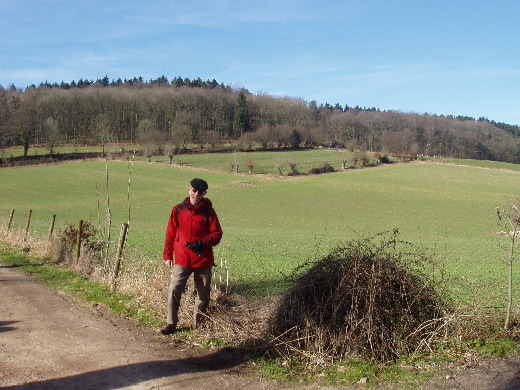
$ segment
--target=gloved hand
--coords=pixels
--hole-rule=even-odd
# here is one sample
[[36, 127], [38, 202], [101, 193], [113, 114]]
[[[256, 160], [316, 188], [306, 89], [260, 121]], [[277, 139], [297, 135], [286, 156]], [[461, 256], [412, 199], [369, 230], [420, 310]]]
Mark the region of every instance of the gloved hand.
[[190, 242], [186, 242], [185, 244], [187, 248], [193, 251], [196, 255], [200, 256], [205, 245], [203, 241], [201, 240], [199, 240], [192, 243]]

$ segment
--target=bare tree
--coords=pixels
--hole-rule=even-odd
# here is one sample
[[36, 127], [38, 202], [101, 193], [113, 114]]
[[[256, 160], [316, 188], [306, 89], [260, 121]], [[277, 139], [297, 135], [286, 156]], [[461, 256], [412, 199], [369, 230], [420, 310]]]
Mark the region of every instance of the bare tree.
[[172, 162], [175, 152], [175, 148], [173, 145], [169, 144], [164, 149], [164, 155], [168, 157], [169, 164], [172, 164]]
[[352, 158], [354, 168], [356, 166], [357, 162], [361, 160], [361, 151], [355, 150], [352, 154]]
[[147, 158], [148, 162], [150, 162], [152, 156], [157, 149], [159, 144], [161, 140], [161, 134], [156, 128], [151, 120], [147, 119], [142, 119], [144, 120], [140, 121], [137, 129], [139, 141], [145, 143], [145, 154]]
[[105, 150], [105, 144], [112, 140], [112, 133], [110, 129], [110, 122], [109, 118], [107, 114], [100, 114], [95, 118], [94, 131], [94, 135], [97, 140], [102, 144], [102, 152], [104, 156]]
[[287, 163], [289, 169], [289, 173], [288, 174], [292, 176], [298, 175], [297, 167], [298, 163], [297, 159], [294, 157], [290, 157]]
[[232, 159], [230, 163], [230, 168], [231, 172], [236, 171], [234, 172], [238, 174], [239, 172], [240, 159], [237, 151], [236, 150], [233, 154]]
[[369, 155], [366, 150], [362, 150], [361, 152], [360, 150], [360, 158], [363, 166], [365, 166], [369, 164], [370, 163], [370, 159]]
[[51, 157], [52, 157], [54, 150], [55, 147], [59, 141], [59, 136], [60, 138], [58, 123], [54, 118], [50, 117], [48, 117], [45, 121], [45, 126], [47, 134], [47, 148], [49, 149], [49, 153]]
[[260, 143], [264, 149], [269, 149], [273, 147], [274, 141], [273, 143], [273, 138], [271, 132], [270, 126], [266, 124], [263, 124], [259, 129], [255, 131], [254, 136], [256, 142]]
[[253, 170], [255, 166], [255, 162], [252, 160], [248, 160], [246, 164], [247, 170], [248, 168], [248, 173], [251, 174], [253, 173]]
[[283, 166], [284, 165], [282, 160], [278, 159], [276, 159], [275, 162], [275, 168], [280, 176], [284, 175], [283, 174], [282, 170]]
[[513, 298], [513, 279], [514, 261], [516, 245], [516, 239], [520, 234], [520, 208], [518, 204], [512, 203], [509, 210], [501, 210], [497, 207], [496, 209], [498, 218], [498, 223], [503, 226], [505, 230], [505, 234], [509, 237], [510, 241], [509, 252], [507, 261], [508, 275], [508, 285], [507, 292], [508, 290], [507, 304], [504, 325], [504, 329], [508, 329], [511, 323], [513, 322], [511, 317]]
[[344, 152], [340, 152], [340, 160], [342, 169], [344, 170], [346, 169], [346, 165], [348, 161], [347, 156], [348, 155]]
[[241, 143], [246, 150], [252, 150], [254, 143], [254, 137], [252, 133], [250, 132], [246, 132], [248, 133], [244, 133], [241, 138]]
[[192, 142], [196, 133], [197, 123], [195, 115], [189, 112], [181, 111], [175, 115], [175, 120], [172, 125], [172, 137], [175, 142], [182, 146], [182, 149], [185, 151], [187, 147], [188, 143]]
[[209, 130], [204, 132], [204, 136], [205, 142], [211, 146], [213, 152], [215, 151], [216, 145], [217, 145], [221, 142], [221, 138], [219, 133], [213, 130]]

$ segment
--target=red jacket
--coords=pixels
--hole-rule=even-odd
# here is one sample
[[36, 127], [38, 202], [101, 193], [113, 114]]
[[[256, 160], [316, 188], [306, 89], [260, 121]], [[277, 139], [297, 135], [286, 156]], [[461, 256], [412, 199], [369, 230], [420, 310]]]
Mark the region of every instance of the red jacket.
[[[210, 200], [205, 198], [195, 206], [192, 205], [188, 196], [181, 205], [177, 205], [173, 208], [167, 225], [163, 256], [164, 260], [171, 260], [175, 259], [175, 264], [190, 268], [211, 267], [214, 263], [213, 246], [217, 245], [220, 241], [223, 233], [216, 213]], [[185, 242], [194, 242], [202, 239], [205, 245], [199, 256], [187, 248]], [[177, 209], [182, 206], [180, 213], [177, 216]]]

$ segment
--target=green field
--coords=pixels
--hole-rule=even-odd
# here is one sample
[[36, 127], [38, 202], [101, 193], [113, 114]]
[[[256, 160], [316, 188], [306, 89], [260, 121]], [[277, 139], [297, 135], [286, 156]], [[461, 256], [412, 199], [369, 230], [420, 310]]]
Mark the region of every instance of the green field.
[[[187, 155], [183, 167], [165, 164], [164, 159], [153, 163], [110, 161], [108, 167], [110, 204], [116, 229], [128, 219], [128, 207], [130, 203], [130, 230], [128, 248], [142, 255], [143, 261], [160, 262], [165, 226], [172, 207], [186, 196], [189, 181], [194, 177], [204, 177], [210, 184], [208, 195], [219, 215], [224, 232], [222, 243], [216, 250], [217, 263], [225, 259], [230, 269], [230, 286], [243, 293], [268, 295], [279, 291], [285, 278], [298, 264], [324, 254], [348, 240], [399, 228], [401, 238], [434, 252], [438, 261], [445, 265], [451, 288], [458, 298], [487, 307], [503, 307], [505, 301], [507, 240], [492, 233], [502, 229], [496, 224], [495, 206], [506, 207], [519, 193], [520, 175], [515, 166], [494, 165], [488, 162], [485, 167], [422, 162], [389, 165], [338, 172], [324, 175], [274, 176], [273, 165], [275, 161], [297, 160], [300, 173], [327, 161], [339, 169], [339, 151], [317, 151], [289, 152]], [[31, 230], [38, 234], [46, 234], [52, 214], [56, 214], [58, 227], [92, 217], [97, 224], [99, 202], [103, 222], [106, 172], [106, 162], [89, 161], [54, 165], [26, 167], [0, 170], [0, 217], [5, 224], [11, 209], [15, 209], [15, 227], [22, 228], [29, 208], [33, 210]], [[272, 173], [267, 175], [231, 174], [226, 167], [232, 158], [238, 158], [244, 171], [247, 159], [255, 159], [256, 172]], [[130, 202], [127, 198], [130, 177]]]

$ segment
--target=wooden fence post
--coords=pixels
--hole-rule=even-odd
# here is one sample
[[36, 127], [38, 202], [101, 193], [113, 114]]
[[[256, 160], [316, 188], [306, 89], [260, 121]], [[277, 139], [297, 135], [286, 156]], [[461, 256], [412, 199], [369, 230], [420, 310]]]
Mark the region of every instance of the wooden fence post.
[[54, 213], [52, 216], [50, 225], [49, 230], [48, 237], [49, 241], [52, 237], [54, 227], [55, 223], [56, 216]]
[[80, 220], [78, 224], [77, 233], [76, 252], [76, 260], [78, 260], [80, 256], [81, 248], [81, 240], [83, 225], [83, 220]]
[[8, 224], [7, 231], [9, 231], [11, 226], [14, 215], [15, 210], [13, 208], [11, 211], [9, 220]]
[[121, 261], [123, 254], [124, 247], [126, 242], [126, 238], [128, 229], [128, 223], [123, 223], [122, 226], [119, 239], [118, 250], [114, 273], [113, 278], [113, 287], [115, 290], [116, 286], [116, 281], [119, 275]]
[[32, 211], [31, 208], [28, 212], [28, 214], [25, 228], [25, 232], [24, 236], [23, 241], [26, 241], [30, 225], [31, 215], [32, 215]]

